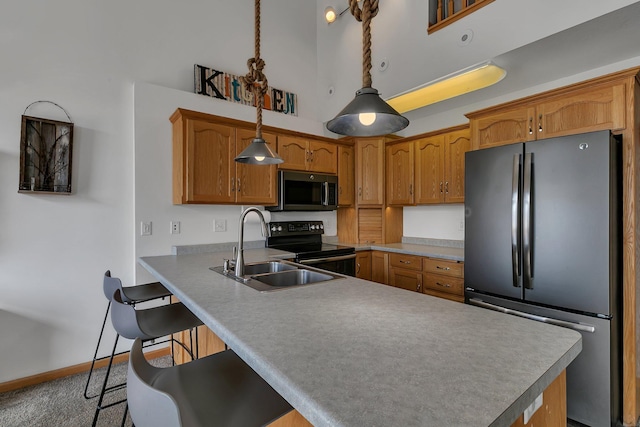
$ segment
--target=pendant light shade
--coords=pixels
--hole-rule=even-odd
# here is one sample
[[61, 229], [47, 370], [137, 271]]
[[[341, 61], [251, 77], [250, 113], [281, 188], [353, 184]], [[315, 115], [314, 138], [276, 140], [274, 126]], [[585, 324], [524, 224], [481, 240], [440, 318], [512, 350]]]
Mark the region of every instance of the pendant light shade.
[[255, 138], [234, 160], [239, 163], [258, 165], [267, 165], [283, 163], [283, 159], [272, 151], [264, 139], [260, 138]]
[[333, 119], [327, 122], [326, 128], [335, 133], [351, 136], [376, 136], [390, 134], [406, 128], [410, 122], [392, 107], [379, 97], [378, 91], [372, 87], [371, 68], [371, 19], [377, 15], [379, 8], [379, 0], [361, 0], [362, 6], [358, 4], [360, 0], [349, 0], [349, 9], [356, 20], [362, 22], [363, 40], [363, 80], [362, 89], [358, 90], [354, 99]]
[[327, 123], [327, 129], [335, 133], [352, 136], [372, 136], [383, 135], [393, 133], [405, 128], [409, 125], [409, 120], [402, 116], [393, 108], [381, 99], [376, 89], [370, 87], [366, 87], [357, 91], [354, 99], [333, 119]]

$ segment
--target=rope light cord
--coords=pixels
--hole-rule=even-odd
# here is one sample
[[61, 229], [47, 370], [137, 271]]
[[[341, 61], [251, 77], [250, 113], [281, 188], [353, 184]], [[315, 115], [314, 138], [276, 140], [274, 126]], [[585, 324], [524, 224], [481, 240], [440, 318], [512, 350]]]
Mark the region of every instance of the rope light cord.
[[262, 112], [264, 101], [264, 96], [268, 89], [268, 82], [266, 77], [263, 72], [265, 66], [265, 62], [260, 56], [260, 0], [255, 0], [255, 17], [254, 21], [255, 31], [255, 56], [247, 61], [249, 72], [243, 77], [239, 77], [246, 90], [252, 91], [256, 105], [256, 139], [262, 139]]
[[370, 27], [372, 18], [377, 15], [379, 8], [379, 0], [362, 0], [362, 7], [358, 7], [358, 0], [349, 0], [350, 11], [357, 21], [362, 22], [363, 32], [363, 87], [369, 88], [372, 86], [371, 67], [371, 29]]

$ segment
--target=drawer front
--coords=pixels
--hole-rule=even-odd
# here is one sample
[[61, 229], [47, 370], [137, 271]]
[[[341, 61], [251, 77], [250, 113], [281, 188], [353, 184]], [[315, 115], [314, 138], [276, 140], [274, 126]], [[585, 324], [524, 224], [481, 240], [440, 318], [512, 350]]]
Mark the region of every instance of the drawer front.
[[422, 270], [422, 261], [423, 257], [412, 255], [407, 255], [395, 253], [390, 253], [389, 261], [391, 266], [398, 268], [420, 271]]
[[424, 274], [424, 279], [423, 290], [431, 290], [460, 296], [464, 295], [464, 279], [434, 274]]
[[463, 277], [463, 263], [459, 262], [439, 259], [431, 258], [424, 258], [424, 271], [427, 273], [432, 273], [446, 275], [456, 277]]

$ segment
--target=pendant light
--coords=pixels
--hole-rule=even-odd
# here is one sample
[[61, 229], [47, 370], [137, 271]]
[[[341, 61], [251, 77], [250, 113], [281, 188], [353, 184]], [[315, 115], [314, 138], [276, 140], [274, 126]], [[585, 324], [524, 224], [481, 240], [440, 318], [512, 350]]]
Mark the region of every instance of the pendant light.
[[393, 133], [408, 127], [409, 121], [379, 97], [377, 89], [372, 88], [371, 67], [371, 31], [370, 26], [372, 18], [378, 14], [378, 0], [362, 0], [362, 9], [358, 5], [358, 0], [349, 0], [350, 10], [355, 19], [362, 22], [363, 32], [363, 87], [357, 91], [354, 99], [333, 119], [327, 123], [327, 129], [335, 133], [352, 136], [375, 136]]
[[255, 54], [254, 58], [250, 58], [247, 63], [249, 71], [245, 77], [239, 77], [246, 90], [252, 91], [255, 100], [257, 116], [256, 121], [256, 138], [252, 140], [249, 146], [240, 153], [235, 159], [236, 162], [248, 164], [263, 165], [267, 165], [283, 163], [283, 159], [271, 150], [267, 143], [262, 137], [262, 112], [264, 100], [264, 95], [268, 89], [268, 82], [266, 77], [262, 71], [265, 65], [264, 60], [260, 58], [260, 0], [255, 0]]

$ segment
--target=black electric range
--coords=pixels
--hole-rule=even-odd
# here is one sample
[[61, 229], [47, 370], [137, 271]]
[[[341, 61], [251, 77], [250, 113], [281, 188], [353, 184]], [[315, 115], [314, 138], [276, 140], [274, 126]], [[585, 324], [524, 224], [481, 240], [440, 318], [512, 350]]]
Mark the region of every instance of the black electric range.
[[269, 223], [270, 235], [265, 242], [267, 247], [295, 253], [295, 262], [312, 266], [341, 274], [355, 276], [355, 248], [347, 246], [322, 243], [322, 234], [324, 234], [324, 226], [322, 221], [290, 221], [288, 222], [273, 222]]

